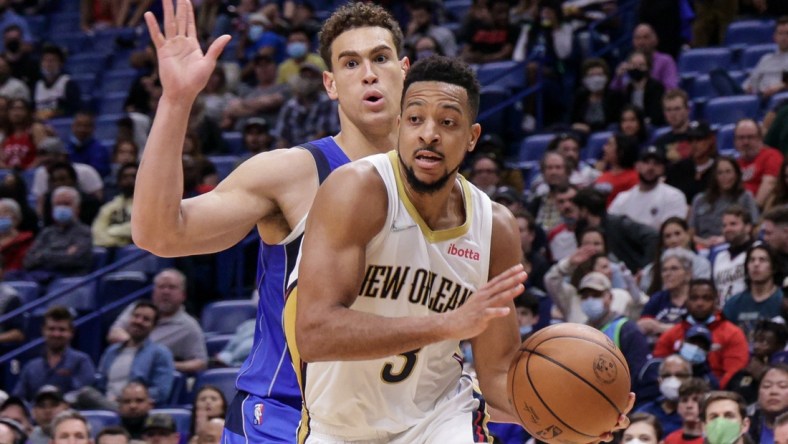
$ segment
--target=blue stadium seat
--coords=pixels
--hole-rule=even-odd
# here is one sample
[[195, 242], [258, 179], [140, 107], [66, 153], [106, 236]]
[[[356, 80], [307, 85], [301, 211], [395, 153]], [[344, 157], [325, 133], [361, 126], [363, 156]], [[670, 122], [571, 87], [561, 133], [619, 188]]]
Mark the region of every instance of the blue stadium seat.
[[234, 170], [237, 165], [239, 161], [239, 156], [208, 156], [207, 159], [215, 166], [220, 180], [224, 179]]
[[102, 54], [91, 53], [75, 54], [67, 58], [65, 66], [66, 71], [74, 75], [91, 73], [96, 74], [100, 72], [106, 68], [107, 56]]
[[462, 22], [466, 17], [467, 13], [470, 8], [472, 4], [472, 0], [447, 0], [443, 2], [443, 7], [448, 21], [457, 22]]
[[140, 271], [118, 271], [109, 273], [100, 278], [98, 285], [97, 302], [99, 305], [103, 306], [120, 299], [147, 286], [149, 279], [147, 275]]
[[173, 383], [169, 397], [166, 406], [176, 406], [181, 404], [181, 400], [182, 396], [186, 393], [186, 378], [184, 374], [178, 371], [173, 371]]
[[82, 74], [77, 74], [71, 75], [71, 79], [76, 82], [79, 87], [80, 92], [84, 95], [90, 95], [95, 92], [96, 86], [96, 80], [97, 76], [93, 73], [86, 73]]
[[257, 310], [256, 305], [250, 300], [229, 300], [210, 303], [203, 308], [201, 318], [201, 327], [206, 334], [210, 333], [219, 334], [232, 334], [240, 324], [249, 319], [255, 318]]
[[588, 140], [584, 151], [585, 155], [584, 160], [591, 161], [595, 161], [601, 159], [604, 145], [614, 133], [611, 131], [602, 131], [600, 132], [596, 132], [591, 135]]
[[683, 51], [679, 56], [678, 65], [679, 72], [682, 77], [693, 76], [701, 74], [707, 74], [713, 69], [718, 68], [729, 69], [732, 61], [732, 52], [727, 48], [697, 48]]
[[[80, 13], [78, 12], [68, 11], [70, 12], [64, 12], [52, 14], [50, 17], [48, 28], [48, 35], [51, 40], [56, 42], [59, 35], [70, 33], [79, 32], [80, 30]], [[79, 11], [78, 7], [76, 11]]]
[[711, 125], [722, 125], [736, 122], [742, 118], [750, 118], [759, 119], [760, 102], [758, 97], [754, 95], [740, 95], [738, 96], [719, 97], [709, 100], [705, 107], [705, 118]]
[[116, 114], [123, 113], [126, 100], [128, 95], [128, 91], [124, 91], [122, 92], [118, 92], [107, 94], [100, 98], [99, 111], [102, 114]]
[[660, 127], [653, 130], [649, 138], [649, 143], [653, 143], [656, 139], [667, 133], [671, 131], [671, 127], [669, 126], [663, 126], [665, 127]]
[[774, 20], [742, 20], [729, 23], [724, 39], [724, 45], [731, 47], [754, 45], [773, 41], [773, 36], [775, 28], [775, 24]]
[[[84, 32], [79, 31], [61, 34], [57, 38], [57, 44], [68, 51], [69, 57], [74, 57], [78, 55], [87, 54], [91, 54], [91, 42], [89, 37]], [[72, 74], [80, 74], [80, 72], [76, 72], [69, 70]]]
[[774, 109], [778, 105], [784, 102], [788, 101], [788, 91], [784, 91], [771, 96], [765, 109], [766, 111], [770, 111]]
[[689, 92], [690, 98], [694, 100], [707, 98], [716, 96], [717, 94], [712, 85], [710, 81], [710, 76], [705, 74], [693, 78]]
[[108, 54], [116, 51], [117, 47], [116, 43], [119, 38], [122, 39], [133, 40], [135, 36], [134, 30], [130, 28], [109, 28], [96, 31], [92, 38], [93, 50], [100, 53], [104, 53]]
[[51, 127], [59, 138], [64, 141], [68, 139], [71, 133], [71, 126], [74, 118], [68, 117], [60, 117], [58, 118], [54, 118], [47, 121], [47, 125]]
[[175, 423], [177, 431], [183, 437], [189, 434], [191, 426], [191, 411], [184, 408], [155, 408], [150, 411], [149, 415], [158, 414], [166, 414], [171, 416]]
[[501, 61], [499, 62], [494, 62], [477, 65], [477, 77], [481, 85], [485, 86], [494, 85], [514, 89], [520, 89], [526, 87], [525, 62], [507, 61]]
[[123, 69], [119, 70], [107, 71], [103, 76], [101, 82], [101, 90], [103, 95], [115, 93], [124, 93], [128, 95], [131, 86], [138, 76], [138, 72], [133, 69]]
[[210, 357], [214, 356], [223, 349], [233, 336], [232, 334], [219, 334], [206, 337], [206, 346], [209, 358]]
[[489, 110], [506, 101], [511, 97], [511, 91], [507, 88], [496, 85], [483, 87], [480, 92], [479, 122], [482, 126], [484, 132], [502, 135], [506, 132], [506, 127], [507, 113], [510, 107], [500, 109], [491, 114], [486, 114]]
[[555, 134], [551, 133], [547, 134], [539, 134], [526, 137], [521, 143], [519, 151], [519, 162], [536, 162], [540, 161], [550, 142], [555, 138]]
[[93, 262], [92, 269], [97, 270], [106, 266], [108, 262], [109, 254], [107, 248], [98, 246], [94, 246], [92, 250], [93, 254]]
[[[133, 262], [120, 268], [118, 271], [139, 271], [151, 276], [163, 269], [172, 266], [174, 260], [167, 258], [161, 258], [147, 252], [146, 252], [142, 259]], [[115, 262], [144, 250], [134, 245], [128, 245], [128, 246], [116, 249]]]
[[221, 368], [219, 369], [209, 369], [204, 371], [197, 375], [194, 385], [192, 389], [190, 398], [199, 391], [200, 388], [205, 385], [211, 385], [218, 388], [229, 402], [233, 399], [236, 393], [235, 384], [239, 368]]
[[[34, 314], [43, 314], [48, 307], [55, 305], [61, 305], [69, 307], [80, 312], [86, 312], [95, 309], [95, 282], [89, 281], [58, 297], [43, 306], [39, 307], [34, 310]], [[84, 277], [69, 277], [56, 279], [50, 283], [47, 288], [45, 296], [61, 292], [63, 290], [84, 281]]]
[[735, 124], [732, 123], [724, 125], [717, 129], [716, 138], [718, 151], [729, 151], [735, 149], [734, 142], [734, 130]]
[[764, 55], [776, 52], [778, 46], [772, 42], [767, 44], [762, 44], [749, 46], [744, 48], [739, 60], [739, 67], [743, 70], [748, 71], [754, 68]]
[[44, 36], [46, 32], [48, 20], [46, 16], [42, 15], [27, 15], [23, 16], [27, 23], [31, 34], [32, 34], [33, 38], [37, 40]]
[[81, 413], [89, 423], [91, 431], [91, 436], [94, 437], [104, 428], [110, 426], [116, 426], [121, 424], [120, 418], [116, 412], [107, 410], [84, 410], [79, 412]]
[[97, 117], [96, 122], [96, 129], [94, 135], [94, 137], [100, 140], [111, 139], [113, 142], [111, 145], [105, 145], [108, 149], [112, 146], [117, 135], [118, 129], [117, 122], [126, 115], [122, 113], [117, 113], [115, 114], [102, 114]]
[[41, 289], [38, 283], [31, 281], [4, 281], [5, 284], [15, 289], [18, 293], [22, 299], [23, 305], [34, 300], [40, 296]]
[[221, 135], [228, 149], [229, 153], [237, 155], [241, 155], [245, 153], [245, 149], [243, 145], [243, 136], [242, 132], [235, 131], [231, 132], [225, 132]]

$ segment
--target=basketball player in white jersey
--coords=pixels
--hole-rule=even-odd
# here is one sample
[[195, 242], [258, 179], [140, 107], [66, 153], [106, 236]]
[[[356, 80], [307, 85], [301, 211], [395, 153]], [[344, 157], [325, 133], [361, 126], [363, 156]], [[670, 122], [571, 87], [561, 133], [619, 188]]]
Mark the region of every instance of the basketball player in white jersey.
[[[298, 435], [298, 443], [463, 443], [491, 442], [485, 427], [485, 415], [469, 376], [463, 374], [458, 348], [460, 339], [471, 338], [479, 384], [487, 403], [510, 417], [516, 417], [506, 391], [507, 371], [520, 343], [513, 298], [522, 292], [526, 275], [520, 263], [519, 234], [513, 214], [456, 174], [466, 154], [474, 149], [482, 128], [474, 122], [479, 102], [479, 86], [472, 71], [463, 63], [446, 57], [432, 57], [415, 64], [406, 76], [397, 151], [371, 156], [337, 169], [319, 190], [308, 218], [297, 276], [291, 276], [291, 290], [284, 316], [289, 348], [298, 368], [305, 405]], [[624, 427], [628, 422], [623, 414], [618, 425]]]

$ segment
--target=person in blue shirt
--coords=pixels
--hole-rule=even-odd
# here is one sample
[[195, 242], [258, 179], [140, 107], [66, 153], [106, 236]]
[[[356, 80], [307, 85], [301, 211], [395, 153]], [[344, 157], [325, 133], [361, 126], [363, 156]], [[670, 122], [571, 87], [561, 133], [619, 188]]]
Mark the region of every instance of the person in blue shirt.
[[42, 335], [44, 339], [44, 350], [42, 356], [33, 359], [26, 363], [22, 369], [19, 379], [12, 393], [31, 402], [38, 390], [45, 385], [55, 386], [64, 394], [93, 384], [95, 377], [95, 369], [91, 358], [85, 353], [72, 349], [70, 345], [74, 334], [73, 315], [67, 308], [60, 306], [52, 306], [44, 315], [44, 323], [42, 327]]
[[66, 145], [69, 155], [71, 161], [91, 165], [102, 177], [106, 177], [110, 172], [110, 157], [108, 149], [104, 146], [94, 137], [95, 125], [95, 116], [87, 112], [78, 112], [74, 117], [71, 129], [72, 133]]

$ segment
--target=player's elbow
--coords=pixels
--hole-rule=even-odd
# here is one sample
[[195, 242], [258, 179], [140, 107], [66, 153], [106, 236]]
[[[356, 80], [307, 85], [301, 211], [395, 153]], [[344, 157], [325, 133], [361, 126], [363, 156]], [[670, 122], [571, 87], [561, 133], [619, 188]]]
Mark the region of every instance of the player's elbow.
[[321, 329], [318, 323], [308, 321], [304, 322], [298, 322], [296, 326], [296, 344], [300, 360], [308, 363], [322, 361], [326, 360], [327, 345], [321, 341]]
[[132, 217], [131, 231], [133, 244], [138, 247], [160, 257], [168, 257], [175, 256], [172, 251], [175, 245], [165, 234], [158, 230], [151, 229], [139, 222], [135, 222]]

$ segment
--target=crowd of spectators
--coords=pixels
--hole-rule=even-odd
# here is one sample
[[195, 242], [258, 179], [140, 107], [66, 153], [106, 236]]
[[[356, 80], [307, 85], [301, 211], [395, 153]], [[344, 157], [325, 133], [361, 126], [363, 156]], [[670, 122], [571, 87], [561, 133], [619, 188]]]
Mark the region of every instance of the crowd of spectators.
[[[735, 123], [732, 150], [721, 150], [719, 128], [693, 116], [694, 104], [675, 63], [684, 49], [723, 44], [726, 27], [738, 16], [776, 19], [773, 53], [765, 55], [740, 84], [725, 73], [712, 73], [719, 90], [757, 94], [764, 104], [788, 88], [788, 23], [786, 2], [775, 0], [706, 0], [693, 2], [694, 11], [664, 0], [632, 2], [608, 0], [475, 0], [455, 10], [436, 0], [389, 2], [404, 31], [404, 54], [414, 61], [440, 53], [478, 65], [506, 61], [520, 61], [526, 83], [542, 82], [543, 121], [536, 121], [539, 105], [532, 95], [516, 104], [523, 112], [519, 130], [508, 134], [485, 133], [463, 170], [468, 179], [516, 215], [528, 278], [526, 293], [516, 300], [521, 336], [555, 322], [583, 322], [608, 334], [624, 353], [638, 400], [631, 426], [618, 438], [621, 442], [690, 443], [786, 442], [788, 399], [788, 160], [788, 106], [774, 102], [765, 116], [751, 115]], [[94, 246], [112, 251], [132, 244], [130, 222], [136, 171], [161, 91], [154, 50], [142, 36], [142, 12], [161, 8], [154, 0], [0, 0], [0, 251], [3, 281], [33, 281], [44, 289], [57, 279], [85, 275], [94, 270]], [[0, 435], [34, 443], [95, 437], [96, 442], [218, 442], [228, 401], [221, 390], [206, 385], [194, 394], [189, 430], [180, 430], [172, 417], [152, 410], [170, 405], [177, 375], [194, 376], [211, 367], [238, 367], [248, 353], [254, 321], [243, 322], [222, 351], [209, 355], [197, 305], [186, 296], [205, 279], [203, 258], [182, 267], [157, 272], [150, 299], [131, 303], [108, 327], [99, 360], [72, 347], [75, 313], [66, 307], [50, 306], [41, 323], [42, 353], [24, 362], [0, 409]], [[195, 2], [198, 32], [206, 44], [225, 32], [234, 37], [192, 111], [183, 148], [184, 197], [194, 197], [215, 187], [225, 175], [215, 157], [231, 155], [236, 163], [270, 149], [285, 148], [339, 131], [336, 103], [324, 89], [325, 63], [315, 46], [320, 20], [333, 2], [239, 0], [204, 0]], [[97, 137], [102, 111], [94, 91], [85, 91], [67, 68], [72, 53], [59, 46], [58, 36], [35, 35], [28, 23], [57, 9], [61, 2], [79, 8], [79, 32], [89, 37], [112, 29], [138, 29], [129, 43], [128, 65], [136, 69], [111, 140]], [[547, 129], [555, 136], [531, 170], [508, 169], [513, 133], [527, 134]], [[0, 346], [8, 350], [40, 333], [25, 327], [21, 317], [0, 324]], [[116, 411], [119, 426], [92, 431], [83, 417], [71, 409]], [[25, 302], [13, 287], [0, 281], [0, 315], [15, 310]], [[502, 442], [525, 442], [524, 431], [499, 425], [494, 431]], [[586, 142], [598, 131], [614, 131], [598, 153], [587, 154]], [[628, 43], [598, 58], [593, 48], [623, 38]], [[240, 134], [240, 150], [230, 139]], [[64, 133], [55, 122], [69, 122]]]

